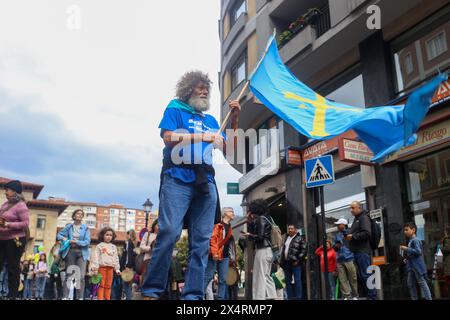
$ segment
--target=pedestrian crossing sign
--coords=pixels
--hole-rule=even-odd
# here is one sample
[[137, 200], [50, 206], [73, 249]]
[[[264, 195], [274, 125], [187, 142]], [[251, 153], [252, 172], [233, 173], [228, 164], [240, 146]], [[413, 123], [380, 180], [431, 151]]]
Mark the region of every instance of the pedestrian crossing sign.
[[313, 188], [335, 183], [335, 179], [333, 163], [333, 156], [329, 155], [325, 156], [308, 160], [305, 161], [306, 181], [306, 188]]

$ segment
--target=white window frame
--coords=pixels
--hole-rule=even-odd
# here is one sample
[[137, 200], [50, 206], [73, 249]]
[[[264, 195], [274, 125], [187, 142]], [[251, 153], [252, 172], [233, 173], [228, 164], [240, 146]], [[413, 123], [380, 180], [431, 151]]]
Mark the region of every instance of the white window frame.
[[[446, 39], [446, 34], [445, 30], [443, 30], [428, 40], [426, 41], [426, 45], [427, 57], [428, 61], [431, 61], [435, 59], [444, 53], [448, 51], [448, 47]], [[443, 46], [444, 46], [442, 51], [438, 53], [437, 50], [436, 43], [437, 39], [441, 37], [442, 36], [443, 38]], [[433, 48], [432, 49], [431, 44], [433, 44]], [[435, 51], [436, 52], [431, 52], [431, 50]]]
[[405, 71], [408, 76], [414, 72], [414, 66], [412, 58], [412, 55], [409, 51], [409, 53], [405, 55], [405, 59], [404, 61], [405, 67]]

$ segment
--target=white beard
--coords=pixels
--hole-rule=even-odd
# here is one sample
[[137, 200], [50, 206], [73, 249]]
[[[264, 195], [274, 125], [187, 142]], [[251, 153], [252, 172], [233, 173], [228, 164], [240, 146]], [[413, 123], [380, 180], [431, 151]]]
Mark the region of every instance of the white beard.
[[205, 112], [209, 110], [210, 109], [210, 105], [209, 96], [206, 98], [202, 98], [198, 96], [193, 96], [195, 97], [191, 97], [188, 101], [188, 104], [194, 108], [197, 112]]

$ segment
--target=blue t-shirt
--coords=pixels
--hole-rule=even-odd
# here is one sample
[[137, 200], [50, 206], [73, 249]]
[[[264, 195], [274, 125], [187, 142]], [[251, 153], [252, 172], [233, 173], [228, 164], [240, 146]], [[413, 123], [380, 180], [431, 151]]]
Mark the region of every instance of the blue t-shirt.
[[[162, 138], [165, 131], [171, 131], [179, 133], [204, 133], [208, 132], [213, 133], [218, 131], [220, 127], [213, 116], [206, 114], [191, 112], [185, 109], [174, 107], [168, 107], [165, 111], [159, 126]], [[185, 164], [199, 164], [203, 163], [212, 165], [212, 159], [213, 143], [200, 142], [196, 143], [192, 143], [183, 147], [178, 145], [173, 148], [165, 147], [163, 151], [163, 155], [165, 159], [170, 159], [172, 155], [172, 151], [178, 154], [178, 160]], [[175, 166], [165, 171], [169, 175], [186, 183], [193, 183], [196, 179], [195, 171], [192, 169], [178, 167]], [[212, 183], [215, 179], [209, 174], [208, 179]], [[179, 103], [179, 101], [175, 100], [170, 103]]]

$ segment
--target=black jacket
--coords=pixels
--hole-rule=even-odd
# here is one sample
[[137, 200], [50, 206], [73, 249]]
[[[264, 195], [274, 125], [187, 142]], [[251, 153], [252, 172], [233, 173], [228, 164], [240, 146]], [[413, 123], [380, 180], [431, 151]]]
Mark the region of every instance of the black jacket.
[[250, 237], [253, 241], [256, 249], [260, 249], [268, 247], [271, 247], [271, 238], [272, 226], [267, 217], [263, 216], [258, 216], [253, 222], [249, 223], [248, 227], [248, 231], [251, 235]]
[[302, 262], [300, 261], [304, 258], [306, 251], [306, 247], [299, 233], [297, 233], [297, 234], [291, 241], [289, 245], [287, 261], [285, 257], [286, 241], [288, 239], [288, 235], [285, 236], [284, 243], [282, 248], [280, 260], [280, 264], [283, 268], [286, 264], [286, 262]]
[[135, 247], [132, 241], [129, 240], [127, 243], [128, 243], [128, 249], [127, 251], [127, 246], [126, 244], [123, 250], [123, 253], [120, 260], [120, 266], [122, 272], [125, 268], [130, 268], [134, 270], [135, 270], [135, 263], [136, 255], [135, 250], [134, 252]]
[[370, 218], [367, 212], [363, 211], [359, 216], [355, 217], [352, 226], [348, 232], [348, 234], [352, 234], [352, 240], [349, 241], [349, 249], [353, 252], [361, 252], [366, 253], [370, 255], [372, 254], [372, 250], [370, 245], [371, 229], [371, 225]]

